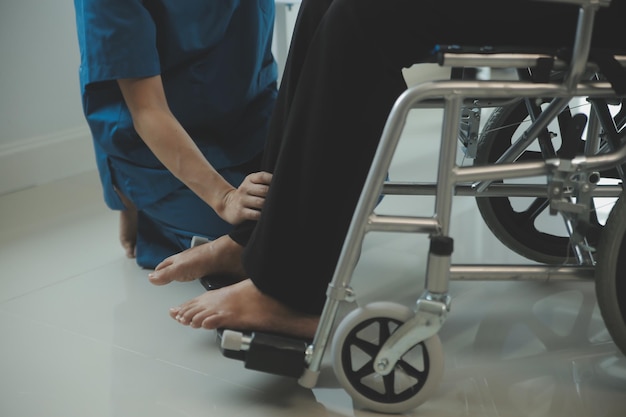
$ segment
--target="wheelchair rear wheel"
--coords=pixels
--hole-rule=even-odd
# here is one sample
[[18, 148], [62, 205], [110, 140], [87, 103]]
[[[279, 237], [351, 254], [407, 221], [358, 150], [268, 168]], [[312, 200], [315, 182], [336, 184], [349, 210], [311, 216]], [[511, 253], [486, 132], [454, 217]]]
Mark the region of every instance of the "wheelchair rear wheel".
[[598, 305], [606, 327], [615, 343], [624, 355], [626, 355], [626, 198], [622, 195], [612, 209], [598, 244], [598, 259], [595, 274], [595, 283]]
[[[487, 226], [500, 241], [515, 252], [527, 258], [538, 262], [550, 264], [562, 264], [575, 259], [575, 254], [569, 240], [569, 235], [563, 222], [555, 222], [555, 217], [549, 215], [549, 202], [547, 198], [522, 197], [477, 197], [476, 201], [481, 215]], [[495, 109], [482, 130], [474, 165], [493, 164], [511, 146], [513, 141], [518, 138], [530, 123], [530, 117], [524, 100], [515, 104]], [[582, 113], [574, 113], [571, 105], [548, 127], [556, 155], [566, 157], [583, 154], [584, 142], [581, 137], [586, 123], [586, 116]], [[602, 226], [593, 210], [587, 236], [589, 246], [595, 246]], [[521, 154], [517, 161], [527, 161], [544, 159], [537, 140]], [[537, 182], [545, 184], [545, 178], [539, 178]]]

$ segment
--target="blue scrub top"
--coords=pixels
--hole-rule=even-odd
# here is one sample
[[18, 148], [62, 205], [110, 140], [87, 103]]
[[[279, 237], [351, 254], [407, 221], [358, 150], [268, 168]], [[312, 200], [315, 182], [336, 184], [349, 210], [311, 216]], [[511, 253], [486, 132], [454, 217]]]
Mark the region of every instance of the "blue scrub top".
[[131, 117], [115, 79], [161, 75], [170, 109], [197, 144], [212, 165], [217, 169], [236, 166], [248, 161], [262, 151], [270, 115], [276, 96], [277, 69], [271, 50], [274, 15], [274, 0], [74, 0], [81, 60], [79, 74], [84, 112], [93, 137], [96, 157], [107, 205], [113, 209], [124, 209], [123, 204], [113, 189], [114, 184], [141, 209], [160, 199], [181, 186], [180, 182], [159, 162], [134, 130]]

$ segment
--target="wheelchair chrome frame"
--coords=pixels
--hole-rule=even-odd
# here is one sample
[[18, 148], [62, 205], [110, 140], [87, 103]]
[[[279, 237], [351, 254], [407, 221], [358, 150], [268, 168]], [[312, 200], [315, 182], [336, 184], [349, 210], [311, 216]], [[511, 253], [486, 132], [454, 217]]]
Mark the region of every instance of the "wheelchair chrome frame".
[[[595, 13], [598, 8], [610, 4], [608, 0], [556, 0], [580, 5], [578, 29], [575, 41], [573, 63], [569, 68], [564, 81], [559, 83], [533, 83], [521, 81], [463, 81], [447, 80], [427, 82], [408, 89], [397, 100], [390, 113], [349, 229], [335, 272], [327, 292], [327, 299], [313, 342], [308, 346], [305, 359], [307, 365], [299, 381], [300, 385], [311, 388], [316, 384], [322, 360], [341, 302], [352, 301], [355, 297], [350, 282], [359, 257], [362, 242], [367, 232], [374, 231], [416, 233], [449, 237], [452, 202], [454, 195], [475, 195], [483, 191], [483, 196], [542, 196], [557, 201], [555, 209], [568, 210], [565, 192], [557, 186], [575, 174], [594, 171], [626, 162], [626, 146], [605, 154], [579, 156], [572, 159], [551, 159], [529, 162], [515, 162], [516, 154], [536, 138], [538, 132], [563, 109], [568, 100], [574, 97], [615, 97], [615, 93], [609, 82], [580, 80], [586, 68]], [[452, 265], [450, 256], [428, 255], [425, 290], [416, 303], [414, 316], [398, 328], [384, 344], [374, 361], [375, 371], [382, 375], [390, 373], [401, 356], [412, 347], [437, 333], [445, 321], [450, 308], [449, 280], [532, 280], [573, 279], [588, 280], [593, 277], [593, 260], [580, 255], [580, 265], [564, 266], [542, 265]], [[488, 104], [506, 102], [521, 97], [553, 97], [546, 117], [538, 120], [517, 146], [493, 166], [458, 166], [456, 161], [459, 126], [463, 105], [480, 102], [482, 96]], [[443, 107], [444, 113], [436, 184], [385, 183], [385, 179], [409, 113], [414, 108]], [[373, 214], [380, 193], [400, 195], [435, 195], [435, 206], [433, 216], [394, 216]], [[531, 67], [539, 55], [514, 56], [456, 56], [443, 65], [464, 66], [470, 60], [478, 66], [490, 66], [502, 68]], [[547, 176], [551, 187], [516, 186], [493, 184], [487, 188], [491, 181], [522, 178], [534, 176]], [[622, 187], [605, 187], [599, 195], [587, 190], [587, 195], [618, 196]], [[597, 132], [597, 121], [590, 120], [592, 130]]]

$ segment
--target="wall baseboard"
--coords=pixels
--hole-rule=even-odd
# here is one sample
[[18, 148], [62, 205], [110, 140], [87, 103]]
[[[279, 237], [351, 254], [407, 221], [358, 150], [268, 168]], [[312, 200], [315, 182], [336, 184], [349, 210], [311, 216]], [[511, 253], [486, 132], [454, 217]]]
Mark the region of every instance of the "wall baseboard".
[[96, 166], [90, 130], [86, 126], [69, 129], [43, 136], [31, 138], [9, 143], [0, 146], [0, 195], [47, 183], [85, 172], [95, 170]]

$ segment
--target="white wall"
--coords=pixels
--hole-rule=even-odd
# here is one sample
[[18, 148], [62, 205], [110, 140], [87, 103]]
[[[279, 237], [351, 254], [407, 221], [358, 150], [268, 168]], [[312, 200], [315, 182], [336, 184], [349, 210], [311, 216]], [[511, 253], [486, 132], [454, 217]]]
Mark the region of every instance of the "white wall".
[[31, 186], [91, 169], [95, 166], [88, 129], [82, 115], [77, 75], [79, 59], [72, 1], [10, 0], [0, 0], [0, 194]]

